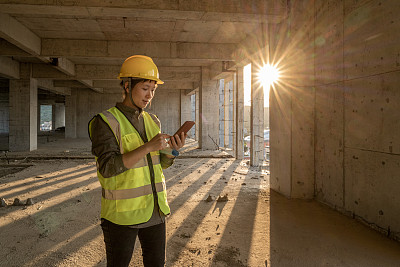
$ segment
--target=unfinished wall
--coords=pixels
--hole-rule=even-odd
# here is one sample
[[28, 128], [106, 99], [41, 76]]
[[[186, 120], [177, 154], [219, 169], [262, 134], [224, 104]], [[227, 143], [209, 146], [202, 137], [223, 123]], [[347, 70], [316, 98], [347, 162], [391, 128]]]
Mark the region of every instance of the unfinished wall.
[[400, 23], [398, 16], [400, 9], [400, 2], [395, 0], [385, 1], [326, 1], [318, 0], [316, 4], [315, 50], [316, 54], [316, 162], [316, 199], [347, 213], [394, 238], [400, 240], [400, 140], [400, 122], [399, 118], [400, 106], [400, 77]]

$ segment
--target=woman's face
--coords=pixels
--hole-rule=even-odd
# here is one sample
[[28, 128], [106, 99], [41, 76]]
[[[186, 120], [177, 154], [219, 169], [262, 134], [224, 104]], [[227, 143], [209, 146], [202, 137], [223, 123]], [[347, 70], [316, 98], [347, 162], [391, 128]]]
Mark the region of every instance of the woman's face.
[[154, 96], [157, 86], [155, 81], [145, 81], [143, 82], [137, 83], [132, 90], [132, 98], [136, 106], [142, 109], [146, 107], [150, 102]]

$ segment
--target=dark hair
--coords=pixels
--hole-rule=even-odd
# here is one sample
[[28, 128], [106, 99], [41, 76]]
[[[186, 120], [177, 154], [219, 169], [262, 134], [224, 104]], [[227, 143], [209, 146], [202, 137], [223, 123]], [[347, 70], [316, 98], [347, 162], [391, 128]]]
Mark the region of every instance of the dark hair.
[[[136, 84], [143, 82], [147, 82], [147, 81], [151, 82], [155, 82], [157, 85], [157, 81], [152, 80], [148, 79], [138, 78], [132, 78], [131, 83], [131, 88], [134, 88]], [[126, 94], [125, 87], [125, 82], [127, 81], [126, 79], [122, 79], [120, 83], [120, 84], [124, 91], [124, 94]]]

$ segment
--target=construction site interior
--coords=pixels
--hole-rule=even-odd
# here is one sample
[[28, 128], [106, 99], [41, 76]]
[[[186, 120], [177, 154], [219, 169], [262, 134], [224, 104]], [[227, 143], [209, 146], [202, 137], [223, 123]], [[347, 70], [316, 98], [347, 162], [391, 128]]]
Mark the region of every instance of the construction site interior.
[[[118, 76], [122, 62], [131, 55], [144, 55], [153, 58], [164, 84], [158, 86], [153, 100], [146, 111], [159, 117], [162, 132], [171, 135], [186, 121], [196, 122], [172, 166], [164, 171], [171, 214], [167, 219], [166, 266], [263, 266], [267, 267], [316, 266], [400, 266], [400, 18], [400, 1], [350, 0], [156, 0], [146, 1], [0, 0], [0, 266], [106, 266], [106, 254], [100, 220], [100, 202], [102, 194], [88, 132], [88, 122], [96, 115], [122, 101], [123, 93]], [[130, 266], [143, 266], [140, 245], [138, 241]]]

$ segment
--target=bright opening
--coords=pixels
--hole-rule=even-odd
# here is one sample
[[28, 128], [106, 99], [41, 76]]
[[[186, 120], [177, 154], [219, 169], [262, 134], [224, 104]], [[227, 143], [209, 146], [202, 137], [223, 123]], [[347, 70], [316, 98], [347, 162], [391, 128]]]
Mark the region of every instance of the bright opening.
[[52, 124], [52, 105], [40, 105], [40, 131], [50, 131], [53, 129]]

